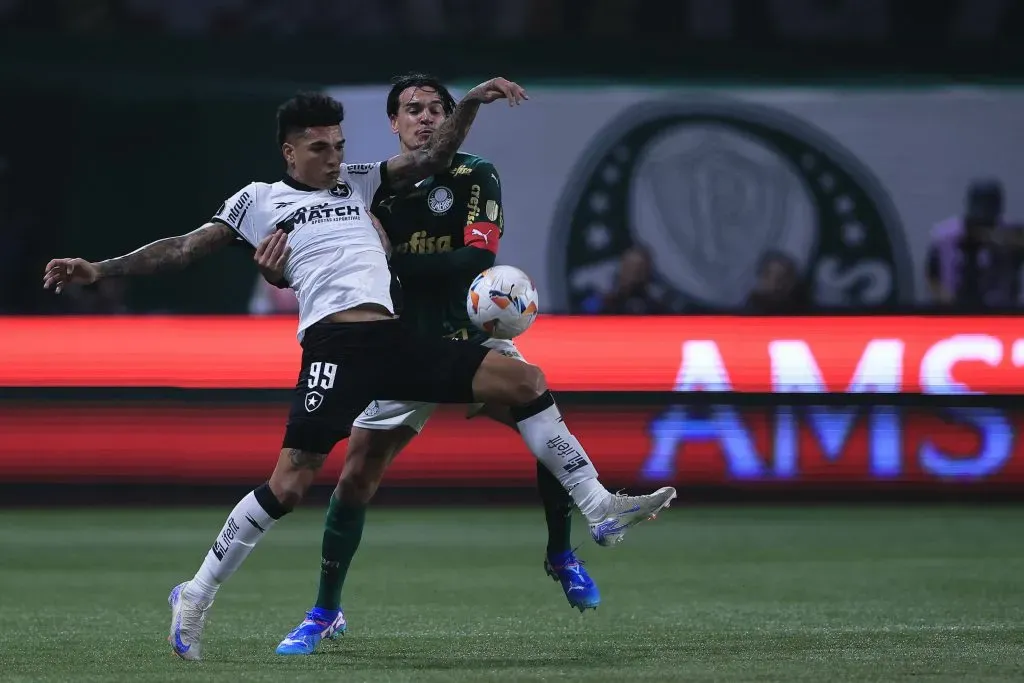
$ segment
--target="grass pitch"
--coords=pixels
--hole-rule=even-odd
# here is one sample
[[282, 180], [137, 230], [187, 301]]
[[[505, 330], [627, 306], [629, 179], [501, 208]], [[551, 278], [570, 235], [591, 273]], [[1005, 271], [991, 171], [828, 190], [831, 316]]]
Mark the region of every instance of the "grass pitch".
[[570, 609], [557, 585], [542, 573], [543, 517], [538, 509], [372, 510], [344, 595], [350, 633], [310, 657], [277, 657], [273, 648], [315, 600], [322, 510], [302, 510], [279, 523], [218, 597], [210, 616], [203, 663], [182, 662], [170, 654], [167, 642], [169, 588], [193, 573], [228, 510], [0, 511], [0, 681], [455, 681], [814, 681], [1024, 681], [1024, 508], [891, 507], [883, 508], [690, 508], [680, 505], [633, 531], [617, 549], [598, 549], [577, 519], [574, 536], [604, 597], [600, 610], [583, 614]]

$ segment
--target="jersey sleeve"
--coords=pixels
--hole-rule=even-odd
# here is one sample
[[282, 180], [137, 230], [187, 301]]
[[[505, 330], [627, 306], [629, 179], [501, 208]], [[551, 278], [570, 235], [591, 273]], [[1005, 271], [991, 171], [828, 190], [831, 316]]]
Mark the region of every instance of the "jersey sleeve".
[[237, 192], [220, 205], [220, 207], [211, 219], [214, 222], [225, 224], [236, 232], [240, 239], [252, 246], [256, 246], [259, 240], [255, 226], [254, 216], [256, 212], [255, 208], [257, 201], [257, 183], [251, 183]]
[[378, 193], [382, 195], [390, 194], [390, 185], [387, 173], [387, 161], [369, 163], [343, 164], [345, 174], [350, 182], [356, 187], [368, 207], [373, 204]]
[[466, 210], [466, 222], [464, 228], [464, 245], [484, 249], [497, 255], [499, 238], [503, 235], [503, 209], [501, 201], [500, 181], [496, 169], [490, 163], [481, 163], [474, 167], [469, 177], [470, 193]]

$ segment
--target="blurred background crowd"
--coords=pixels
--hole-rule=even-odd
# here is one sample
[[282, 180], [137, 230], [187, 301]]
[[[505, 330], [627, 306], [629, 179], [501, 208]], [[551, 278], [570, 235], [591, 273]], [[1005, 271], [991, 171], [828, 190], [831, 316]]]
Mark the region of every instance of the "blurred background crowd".
[[[353, 0], [117, 0], [0, 0], [0, 19], [28, 30], [55, 31], [78, 35], [115, 36], [127, 32], [197, 37], [214, 35], [247, 34], [285, 36], [335, 35], [339, 29], [368, 36], [456, 36], [478, 31], [495, 40], [544, 35], [669, 35], [683, 33], [703, 38], [724, 38], [739, 32], [762, 36], [768, 24], [776, 23], [793, 38], [803, 40], [830, 33], [833, 38], [882, 39], [889, 31], [918, 30], [918, 42], [935, 40], [928, 33], [937, 28], [949, 29], [960, 39], [979, 38], [995, 25], [1009, 33], [1021, 10], [1013, 0], [984, 0], [967, 5], [956, 0], [935, 0], [927, 11], [922, 5], [904, 0], [686, 0], [654, 3], [643, 0], [380, 0], [370, 3]], [[947, 15], [953, 20], [942, 25]]]
[[[641, 3], [574, 0], [540, 0], [477, 2], [470, 0], [382, 0], [370, 3], [353, 0], [185, 0], [170, 2], [155, 0], [0, 0], [0, 16], [29, 28], [58, 29], [83, 35], [109, 35], [124, 31], [142, 31], [158, 34], [185, 36], [252, 34], [282, 37], [332, 34], [340, 27], [366, 35], [440, 36], [478, 30], [500, 37], [514, 37], [570, 30], [574, 26], [588, 32], [604, 33], [624, 30], [623, 20], [652, 29], [659, 25]], [[683, 4], [665, 7], [669, 16]]]
[[[180, 0], [0, 0], [0, 81], [5, 93], [0, 125], [0, 314], [277, 313], [294, 311], [293, 295], [260, 285], [244, 252], [176, 276], [74, 289], [59, 300], [36, 287], [49, 257], [79, 255], [96, 260], [199, 225], [224, 196], [251, 179], [272, 180], [281, 168], [270, 138], [274, 105], [299, 87], [327, 87], [345, 101], [352, 121], [396, 72], [424, 69], [462, 86], [500, 72], [544, 93], [533, 119], [506, 118], [470, 138], [472, 151], [486, 150], [503, 175], [509, 232], [498, 258], [539, 275], [549, 311], [594, 314], [742, 313], [777, 314], [831, 311], [1013, 312], [1022, 306], [1024, 236], [1019, 185], [1024, 177], [1024, 90], [1020, 90], [1024, 5], [998, 0], [930, 2], [785, 0], [645, 2], [634, 0]], [[638, 161], [606, 191], [565, 210], [572, 197], [592, 190], [582, 165], [631, 102], [655, 110], [671, 98], [699, 101], [693, 113], [655, 122], [672, 128], [637, 149]], [[395, 152], [379, 117], [367, 154], [383, 157]], [[579, 119], [596, 119], [589, 138], [556, 144]], [[509, 140], [546, 150], [528, 158], [507, 152]], [[722, 100], [760, 109], [724, 115]], [[833, 169], [812, 171], [807, 160], [817, 153]], [[767, 123], [776, 113], [790, 123], [776, 129]], [[383, 102], [366, 107], [368, 121], [383, 109]]]

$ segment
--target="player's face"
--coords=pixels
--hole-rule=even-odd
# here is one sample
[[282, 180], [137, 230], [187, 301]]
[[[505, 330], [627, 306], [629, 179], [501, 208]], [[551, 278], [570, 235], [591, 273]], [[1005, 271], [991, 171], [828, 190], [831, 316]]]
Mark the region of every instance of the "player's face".
[[344, 154], [344, 146], [345, 142], [340, 125], [304, 129], [302, 134], [293, 136], [283, 145], [282, 150], [291, 172], [297, 180], [310, 186], [325, 189], [333, 188], [337, 183]]
[[442, 101], [437, 92], [431, 88], [410, 87], [400, 94], [397, 114], [391, 118], [392, 131], [398, 135], [403, 150], [417, 150], [425, 144], [433, 132], [446, 118]]

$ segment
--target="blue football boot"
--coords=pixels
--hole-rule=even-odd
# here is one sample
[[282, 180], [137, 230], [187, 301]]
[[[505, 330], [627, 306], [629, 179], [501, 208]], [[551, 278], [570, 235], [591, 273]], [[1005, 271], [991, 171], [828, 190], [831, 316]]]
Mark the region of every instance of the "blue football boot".
[[306, 613], [305, 619], [294, 629], [286, 635], [276, 649], [276, 653], [280, 655], [308, 655], [313, 653], [321, 641], [327, 639], [333, 639], [340, 635], [344, 634], [347, 629], [347, 623], [342, 610], [332, 611], [315, 607]]
[[583, 612], [587, 609], [596, 609], [600, 602], [600, 594], [596, 585], [574, 552], [570, 550], [555, 556], [550, 556], [545, 559], [544, 566], [546, 573], [554, 580], [560, 582], [569, 604]]

